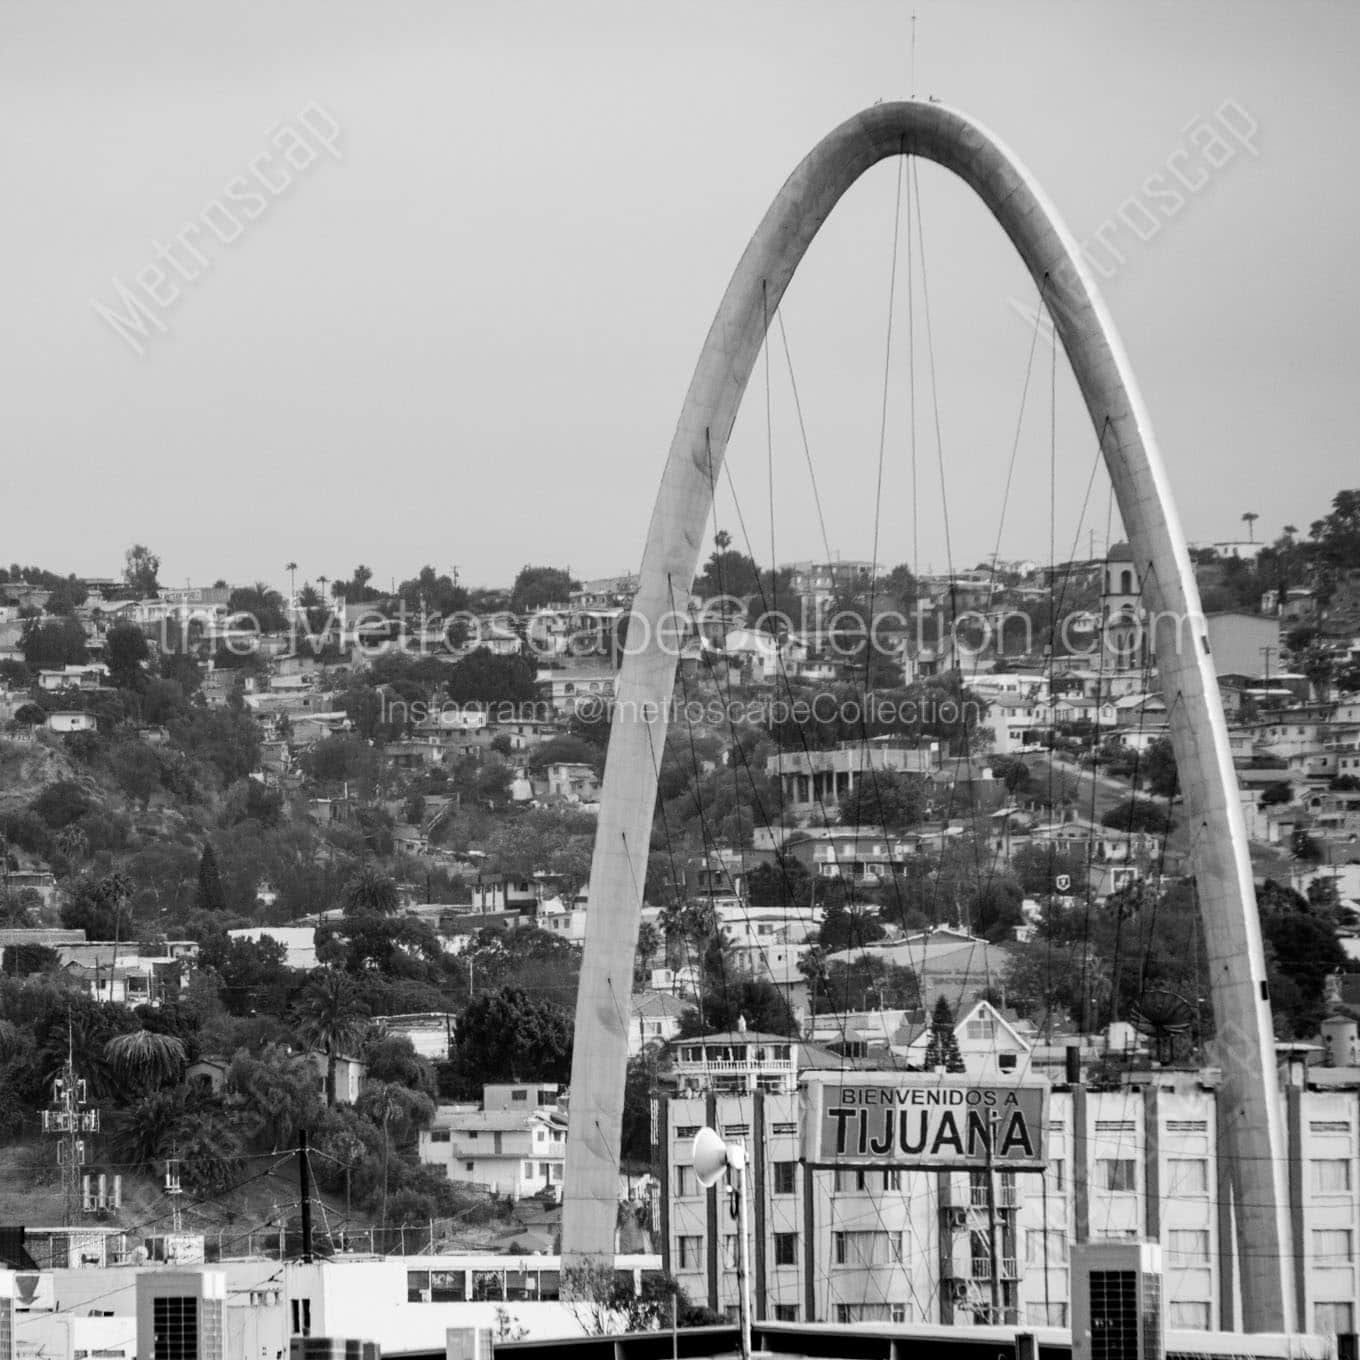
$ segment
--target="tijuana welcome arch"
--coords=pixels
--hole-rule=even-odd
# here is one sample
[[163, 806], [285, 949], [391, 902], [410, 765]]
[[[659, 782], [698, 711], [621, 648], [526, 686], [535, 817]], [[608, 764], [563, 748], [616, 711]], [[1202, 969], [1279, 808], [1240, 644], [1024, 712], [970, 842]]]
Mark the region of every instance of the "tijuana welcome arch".
[[651, 518], [617, 691], [589, 890], [590, 905], [575, 1026], [571, 1118], [566, 1162], [563, 1249], [570, 1265], [609, 1256], [613, 1249], [631, 975], [669, 700], [676, 675], [675, 618], [687, 603], [728, 438], [770, 320], [809, 245], [843, 194], [868, 168], [893, 155], [921, 156], [955, 173], [974, 190], [1013, 243], [1045, 301], [1092, 419], [1155, 623], [1154, 637], [1193, 850], [1222, 1056], [1218, 1147], [1229, 1155], [1239, 1250], [1243, 1330], [1292, 1330], [1294, 1316], [1282, 1114], [1275, 1095], [1274, 1039], [1247, 841], [1196, 583], [1152, 428], [1114, 326], [1077, 247], [1032, 176], [991, 134], [961, 114], [933, 101], [874, 105], [837, 127], [794, 169], [748, 244], [717, 311], [684, 402]]

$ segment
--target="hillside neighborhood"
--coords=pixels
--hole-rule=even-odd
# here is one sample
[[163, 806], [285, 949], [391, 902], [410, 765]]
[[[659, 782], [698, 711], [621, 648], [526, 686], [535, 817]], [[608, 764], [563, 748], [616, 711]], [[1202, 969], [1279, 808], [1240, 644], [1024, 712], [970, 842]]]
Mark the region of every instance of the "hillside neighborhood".
[[[612, 708], [637, 578], [575, 580], [566, 569], [526, 566], [507, 589], [472, 589], [432, 565], [383, 591], [369, 572], [269, 583], [164, 586], [154, 551], [133, 545], [120, 576], [94, 580], [13, 564], [0, 579], [0, 1223], [25, 1230], [8, 1252], [34, 1272], [222, 1261], [254, 1292], [298, 1250], [379, 1256], [394, 1302], [411, 1312], [468, 1300], [507, 1308], [555, 1300], [571, 1084], [572, 1026]], [[688, 1150], [698, 1125], [747, 1131], [769, 1196], [757, 1226], [761, 1317], [905, 1320], [904, 1298], [836, 1295], [826, 1261], [888, 1278], [953, 1209], [903, 1200], [883, 1217], [890, 1172], [814, 1174], [799, 1166], [799, 1091], [830, 1073], [911, 1070], [1052, 1083], [1053, 1207], [1002, 1186], [1006, 1317], [1066, 1326], [1065, 1257], [1052, 1239], [1061, 1214], [1146, 1217], [1172, 1159], [1193, 1186], [1213, 1183], [1215, 1031], [1172, 740], [1177, 698], [1159, 691], [1155, 655], [1177, 632], [1148, 620], [1140, 572], [1126, 543], [1072, 562], [998, 561], [939, 576], [837, 559], [762, 570], [720, 533], [680, 613], [677, 675], [626, 1014], [630, 1058], [618, 1190], [620, 1259], [673, 1279], [697, 1317], [731, 1310], [734, 1239], [694, 1180]], [[1303, 1140], [1329, 1121], [1353, 1140], [1360, 1104], [1360, 490], [1344, 490], [1308, 532], [1202, 546], [1193, 553], [1257, 884], [1282, 1072]], [[1211, 1223], [1188, 1219], [1169, 1230], [1188, 1260], [1171, 1307], [1180, 1327], [1230, 1328]], [[958, 1272], [920, 1256], [922, 1273], [958, 1281], [930, 1319], [948, 1322], [984, 1307], [992, 1262], [969, 1227], [984, 1204], [964, 1185]], [[1064, 1134], [1089, 1108], [1093, 1140], [1171, 1117], [1147, 1165]], [[1356, 1207], [1351, 1175], [1303, 1206], [1318, 1251]], [[1357, 1301], [1349, 1274], [1315, 1296], [1337, 1311]], [[299, 1140], [318, 1208], [296, 1187]], [[866, 1197], [831, 1229], [837, 1196]], [[87, 1354], [99, 1350], [102, 1319], [89, 1316]], [[1087, 1156], [1076, 1190], [1061, 1168]]]

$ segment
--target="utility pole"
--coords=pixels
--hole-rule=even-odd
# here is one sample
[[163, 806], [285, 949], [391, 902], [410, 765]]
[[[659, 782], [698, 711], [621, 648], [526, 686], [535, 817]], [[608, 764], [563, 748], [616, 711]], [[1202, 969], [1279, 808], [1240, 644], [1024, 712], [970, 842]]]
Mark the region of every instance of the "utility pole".
[[308, 1132], [302, 1128], [298, 1134], [298, 1147], [297, 1151], [301, 1220], [301, 1260], [309, 1264], [313, 1261], [312, 1242], [312, 1211], [310, 1189], [310, 1174], [308, 1158]]
[[1270, 677], [1270, 657], [1277, 652], [1277, 648], [1267, 644], [1259, 649], [1265, 659], [1264, 678], [1267, 682]]
[[988, 1115], [988, 1135], [986, 1141], [986, 1202], [988, 1218], [988, 1238], [990, 1286], [990, 1300], [989, 1323], [994, 1326], [1001, 1325], [1001, 1284], [999, 1276], [999, 1264], [997, 1234], [998, 1228], [996, 1197], [996, 1184], [993, 1151], [1000, 1115], [994, 1108]]

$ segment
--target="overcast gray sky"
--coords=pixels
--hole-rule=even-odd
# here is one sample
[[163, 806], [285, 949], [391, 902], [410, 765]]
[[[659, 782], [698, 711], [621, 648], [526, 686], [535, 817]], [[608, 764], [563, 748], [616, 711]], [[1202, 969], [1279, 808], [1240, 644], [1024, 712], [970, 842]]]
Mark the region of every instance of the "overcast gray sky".
[[[1349, 4], [946, 3], [806, 0], [631, 3], [295, 0], [286, 5], [9, 0], [0, 19], [0, 139], [6, 172], [4, 369], [7, 455], [0, 560], [114, 575], [133, 540], [160, 553], [164, 582], [239, 580], [346, 575], [363, 560], [383, 583], [431, 562], [473, 584], [507, 582], [524, 562], [568, 565], [580, 576], [634, 569], [674, 421], [704, 334], [739, 253], [784, 177], [821, 135], [860, 107], [910, 92], [911, 12], [917, 13], [915, 86], [988, 124], [1035, 173], [1079, 239], [1102, 228], [1122, 259], [1103, 287], [1142, 385], [1191, 539], [1233, 538], [1252, 509], [1264, 534], [1320, 516], [1337, 487], [1360, 482], [1351, 426], [1360, 325], [1355, 239], [1360, 7]], [[927, 164], [918, 173], [955, 565], [992, 551], [1031, 331], [1016, 309], [1034, 294], [999, 230], [961, 187]], [[835, 213], [786, 298], [785, 317], [833, 551], [852, 558], [870, 551], [896, 172], [890, 163], [867, 175]], [[157, 317], [139, 356], [97, 312], [217, 200], [252, 164], [285, 186], [226, 244], [204, 235], [201, 267]], [[920, 409], [920, 544], [911, 535], [905, 255], [901, 260], [880, 558], [946, 565], [932, 420]], [[1228, 100], [1260, 129], [1144, 241], [1117, 215]], [[774, 351], [775, 551], [781, 560], [822, 554], [781, 351]], [[1049, 555], [1047, 351], [1042, 351], [1001, 546], [1002, 555]], [[1058, 553], [1105, 537], [1104, 478], [1084, 524], [1078, 514], [1095, 444], [1062, 363], [1058, 398]], [[738, 499], [759, 555], [769, 556], [764, 384], [758, 369], [730, 449]], [[312, 147], [289, 170], [280, 151], [307, 106], [312, 128], [338, 123], [339, 160]], [[917, 394], [929, 399], [919, 262], [914, 262]], [[728, 495], [718, 520], [742, 540]]]

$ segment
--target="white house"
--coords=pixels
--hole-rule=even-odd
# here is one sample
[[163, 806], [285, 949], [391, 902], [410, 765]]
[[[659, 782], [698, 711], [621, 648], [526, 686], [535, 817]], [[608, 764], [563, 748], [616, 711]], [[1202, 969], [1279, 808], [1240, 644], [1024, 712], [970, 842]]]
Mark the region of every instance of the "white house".
[[443, 1167], [451, 1181], [485, 1187], [515, 1200], [549, 1190], [560, 1196], [565, 1162], [567, 1120], [556, 1086], [518, 1083], [484, 1088], [484, 1108], [479, 1110], [457, 1105], [440, 1105], [431, 1127], [419, 1134], [418, 1152], [421, 1162]]

